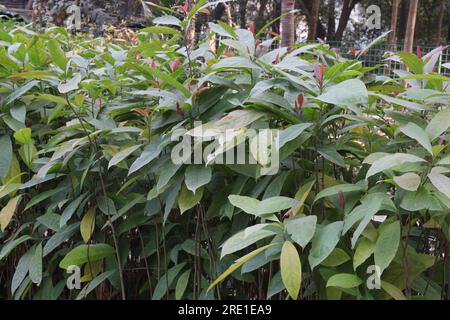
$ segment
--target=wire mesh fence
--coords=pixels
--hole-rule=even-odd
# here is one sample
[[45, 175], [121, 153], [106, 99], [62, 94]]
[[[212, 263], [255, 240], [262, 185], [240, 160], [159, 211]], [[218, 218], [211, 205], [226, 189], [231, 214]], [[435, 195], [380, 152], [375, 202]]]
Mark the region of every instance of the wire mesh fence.
[[[386, 43], [381, 43], [370, 47], [360, 58], [360, 59], [365, 67], [374, 67], [379, 65], [380, 67], [369, 72], [379, 75], [384, 75], [395, 76], [392, 71], [397, 69], [401, 69], [402, 67], [401, 63], [393, 61], [387, 61], [386, 58], [387, 57], [386, 53], [391, 52], [399, 52], [403, 51], [403, 44], [396, 44], [391, 47]], [[345, 58], [351, 59], [355, 59], [355, 54], [358, 50], [353, 43], [339, 41], [329, 41], [327, 44]], [[439, 73], [443, 75], [450, 76], [450, 70], [443, 65], [446, 63], [450, 63], [450, 46], [442, 51], [437, 62], [435, 72]], [[436, 46], [423, 46], [419, 47], [422, 57], [436, 48]], [[272, 44], [272, 49], [279, 47], [279, 41], [274, 41]]]

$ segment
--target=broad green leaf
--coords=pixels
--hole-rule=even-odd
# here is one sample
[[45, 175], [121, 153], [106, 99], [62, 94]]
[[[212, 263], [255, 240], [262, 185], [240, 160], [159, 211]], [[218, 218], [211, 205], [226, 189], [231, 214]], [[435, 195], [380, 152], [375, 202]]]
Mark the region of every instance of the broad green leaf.
[[58, 85], [58, 89], [60, 93], [65, 94], [69, 93], [71, 91], [78, 89], [79, 83], [80, 83], [82, 78], [81, 74], [78, 74], [73, 77], [74, 78], [69, 79], [65, 82]]
[[157, 140], [145, 147], [143, 151], [139, 157], [134, 161], [130, 168], [128, 175], [130, 175], [143, 167], [159, 156], [162, 150], [160, 144], [161, 140]]
[[312, 241], [312, 247], [308, 258], [311, 269], [318, 265], [327, 258], [334, 249], [339, 241], [342, 232], [343, 226], [343, 222], [338, 221], [322, 227], [316, 231], [316, 233]]
[[298, 124], [290, 126], [279, 133], [279, 147], [280, 149], [287, 143], [295, 139], [307, 129], [312, 126], [312, 123], [300, 123], [302, 124]]
[[4, 135], [0, 137], [0, 151], [1, 149], [0, 158], [0, 179], [2, 179], [6, 177], [10, 169], [12, 161], [13, 156], [13, 152], [11, 140], [9, 136], [5, 135]]
[[297, 300], [299, 292], [301, 285], [301, 262], [297, 250], [293, 244], [289, 241], [285, 241], [282, 248], [280, 259], [280, 267], [282, 280], [288, 292], [292, 299]]
[[95, 227], [95, 217], [96, 209], [95, 207], [91, 207], [85, 214], [82, 219], [80, 225], [80, 232], [85, 243], [89, 243], [88, 242], [91, 237]]
[[399, 221], [395, 221], [383, 227], [380, 231], [379, 237], [378, 237], [374, 251], [375, 263], [380, 269], [381, 274], [390, 264], [394, 258], [398, 249], [400, 241], [400, 231], [401, 229]]
[[336, 267], [350, 260], [350, 258], [348, 254], [343, 250], [339, 248], [335, 248], [331, 253], [321, 264], [322, 265], [328, 267]]
[[221, 258], [227, 255], [243, 249], [261, 240], [270, 236], [275, 236], [277, 233], [275, 229], [270, 227], [272, 224], [256, 224], [258, 225], [251, 226], [237, 233], [225, 241], [222, 247]]
[[180, 300], [182, 298], [187, 287], [190, 275], [191, 270], [187, 270], [180, 276], [177, 282], [175, 292], [175, 298], [176, 300]]
[[294, 241], [303, 248], [310, 242], [314, 235], [316, 229], [317, 217], [318, 216], [313, 215], [309, 216], [302, 216], [289, 219], [284, 222], [286, 229], [287, 233], [291, 236], [292, 240]]
[[346, 80], [330, 87], [322, 94], [315, 99], [317, 99], [324, 102], [344, 106], [351, 105], [364, 104], [368, 104], [368, 93], [366, 87], [362, 81], [358, 79], [349, 79], [351, 80]]
[[433, 185], [441, 192], [447, 196], [447, 198], [450, 198], [450, 178], [446, 177], [442, 173], [449, 171], [447, 169], [440, 167], [434, 167], [428, 175], [428, 177]]
[[67, 223], [81, 204], [87, 195], [88, 194], [82, 194], [77, 198], [70, 202], [66, 207], [61, 215], [60, 226], [61, 227], [67, 224]]
[[43, 272], [42, 260], [43, 254], [42, 245], [41, 243], [36, 246], [36, 248], [34, 254], [31, 258], [29, 267], [29, 271], [30, 279], [31, 279], [33, 283], [37, 284], [38, 286], [41, 284], [42, 280], [42, 270]]
[[26, 241], [31, 239], [32, 238], [28, 235], [24, 235], [20, 237], [15, 239], [8, 242], [1, 248], [0, 255], [0, 261], [7, 257], [14, 248]]
[[436, 114], [433, 118], [429, 123], [426, 129], [426, 132], [431, 141], [435, 140], [437, 138], [442, 134], [449, 128], [450, 124], [450, 108], [446, 106], [446, 108]]
[[188, 210], [192, 208], [201, 201], [203, 194], [203, 188], [198, 189], [197, 192], [194, 193], [187, 189], [187, 188], [183, 183], [183, 185], [178, 196], [178, 203], [180, 211], [180, 214], [182, 214]]
[[16, 141], [24, 145], [29, 144], [31, 141], [31, 129], [29, 128], [23, 128], [14, 133], [14, 137]]
[[256, 214], [257, 207], [259, 206], [260, 202], [259, 200], [250, 197], [244, 196], [234, 195], [230, 195], [228, 198], [230, 202], [232, 205], [241, 209], [247, 213], [254, 214]]
[[22, 197], [23, 196], [19, 195], [14, 198], [10, 199], [6, 205], [1, 209], [0, 214], [0, 223], [1, 231], [4, 231], [9, 224], [15, 212], [16, 211]]
[[385, 291], [393, 298], [396, 300], [407, 300], [407, 299], [401, 290], [395, 286], [385, 281], [381, 281], [381, 288]]
[[357, 276], [353, 274], [343, 273], [338, 274], [334, 275], [328, 279], [326, 287], [336, 287], [346, 289], [354, 288], [357, 287], [363, 283], [363, 281]]
[[141, 147], [142, 146], [138, 144], [127, 148], [117, 153], [113, 156], [109, 162], [108, 167], [108, 169], [112, 167], [113, 166], [118, 164], [124, 160]]
[[166, 293], [168, 289], [167, 285], [171, 286], [174, 281], [176, 277], [181, 271], [186, 264], [185, 262], [178, 264], [168, 270], [168, 272], [161, 277], [158, 282], [155, 288], [152, 296], [152, 300], [160, 300]]
[[316, 196], [314, 200], [314, 202], [318, 201], [318, 200], [323, 198], [326, 197], [334, 196], [341, 192], [344, 194], [348, 192], [363, 191], [365, 190], [365, 186], [356, 184], [339, 184], [341, 185], [336, 185], [325, 189], [319, 192]]
[[433, 199], [428, 189], [427, 190], [424, 186], [420, 186], [417, 191], [413, 192], [406, 192], [403, 197], [400, 203], [401, 208], [411, 212], [429, 208], [433, 204], [432, 201]]
[[177, 172], [180, 168], [182, 166], [178, 164], [174, 164], [172, 161], [168, 161], [167, 163], [163, 165], [157, 184], [157, 190], [160, 191], [168, 184], [170, 180]]
[[420, 127], [416, 124], [411, 122], [406, 125], [401, 127], [400, 126], [400, 131], [406, 135], [407, 136], [415, 140], [421, 145], [432, 155], [433, 155], [432, 147], [430, 141], [426, 132]]
[[417, 191], [418, 187], [420, 186], [421, 180], [420, 176], [414, 173], [410, 172], [409, 172], [407, 173], [406, 173], [401, 176], [394, 176], [393, 181], [399, 186], [403, 189], [409, 191]]
[[275, 196], [277, 197], [273, 197], [265, 199], [259, 203], [256, 209], [256, 215], [260, 216], [280, 211], [291, 208], [298, 204], [298, 201], [296, 199], [288, 198], [289, 197]]
[[223, 273], [208, 287], [208, 291], [212, 289], [212, 288], [223, 280], [229, 275], [233, 273], [235, 271], [245, 263], [267, 249], [272, 246], [272, 244], [268, 244], [270, 245], [267, 245], [257, 249], [242, 257], [237, 260]]
[[12, 279], [11, 288], [11, 293], [14, 294], [24, 280], [27, 275], [29, 271], [30, 266], [30, 262], [35, 253], [35, 248], [33, 247], [27, 251], [20, 259], [15, 269], [14, 275]]
[[353, 269], [356, 270], [356, 268], [366, 261], [373, 253], [375, 249], [375, 243], [366, 238], [362, 238], [356, 247], [356, 248], [353, 259]]
[[425, 160], [414, 155], [410, 154], [401, 153], [392, 154], [386, 155], [377, 160], [374, 161], [372, 165], [368, 171], [366, 175], [366, 179], [385, 170], [392, 169], [403, 164], [409, 163], [426, 162]]
[[80, 292], [77, 297], [76, 300], [80, 300], [86, 298], [89, 293], [91, 292], [99, 285], [118, 271], [114, 270], [109, 270], [99, 275], [94, 279], [87, 284]]
[[61, 47], [56, 39], [51, 39], [48, 43], [48, 47], [49, 51], [54, 63], [61, 69], [65, 72], [67, 64], [68, 61], [63, 50], [62, 51]]
[[295, 199], [299, 200], [299, 202], [292, 210], [292, 216], [295, 216], [301, 212], [302, 212], [303, 207], [307, 198], [316, 182], [316, 181], [315, 177], [310, 177], [312, 178], [308, 179], [304, 185], [300, 187], [294, 197]]
[[185, 177], [185, 183], [188, 189], [194, 193], [195, 193], [197, 189], [207, 184], [211, 181], [212, 176], [212, 172], [211, 167], [202, 165], [190, 165], [186, 168]]
[[59, 268], [66, 269], [73, 265], [77, 266], [81, 266], [89, 261], [97, 261], [109, 256], [116, 254], [114, 248], [107, 244], [102, 243], [98, 244], [86, 245], [88, 244], [79, 245], [68, 253], [66, 255], [59, 264]]

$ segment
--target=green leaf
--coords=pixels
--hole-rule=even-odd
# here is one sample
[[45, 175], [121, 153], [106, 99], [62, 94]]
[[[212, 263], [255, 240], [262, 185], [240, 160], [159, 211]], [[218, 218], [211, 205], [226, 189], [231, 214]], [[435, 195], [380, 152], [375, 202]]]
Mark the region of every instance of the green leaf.
[[180, 276], [177, 282], [175, 292], [175, 298], [176, 300], [180, 300], [183, 296], [188, 284], [188, 282], [190, 275], [191, 270], [187, 270]]
[[312, 123], [302, 123], [300, 124], [292, 125], [285, 129], [280, 132], [279, 137], [279, 149], [280, 149], [287, 143], [295, 139], [301, 134], [308, 128], [312, 126]]
[[421, 180], [420, 176], [414, 173], [408, 172], [401, 176], [394, 176], [393, 181], [399, 186], [403, 189], [409, 191], [417, 191], [418, 187], [420, 186]]
[[267, 198], [260, 202], [256, 209], [256, 215], [260, 216], [272, 213], [281, 211], [287, 209], [289, 209], [293, 207], [299, 203], [296, 199], [289, 198], [287, 197], [277, 196], [275, 197]]
[[34, 254], [31, 259], [30, 261], [29, 270], [30, 279], [31, 279], [33, 283], [37, 284], [39, 286], [42, 280], [42, 260], [43, 254], [42, 245], [40, 242], [36, 247]]
[[346, 166], [344, 158], [337, 151], [335, 147], [336, 146], [325, 146], [317, 149], [317, 150], [320, 154], [322, 156], [327, 160], [339, 166], [346, 168]]
[[385, 281], [381, 281], [381, 288], [389, 294], [390, 296], [396, 300], [407, 300], [406, 296], [403, 293], [400, 289], [393, 285]]
[[314, 202], [315, 202], [325, 197], [329, 197], [337, 195], [340, 191], [344, 194], [350, 192], [360, 191], [364, 191], [365, 190], [365, 186], [356, 184], [341, 184], [339, 185], [333, 186], [325, 189], [319, 192], [316, 196], [314, 200]]
[[13, 91], [10, 95], [7, 96], [3, 102], [6, 105], [10, 104], [17, 100], [34, 87], [38, 85], [39, 83], [39, 81], [31, 81], [26, 84]]
[[67, 224], [67, 223], [81, 204], [87, 195], [88, 194], [82, 194], [77, 198], [69, 203], [66, 207], [61, 216], [60, 224], [60, 228], [61, 227]]
[[335, 248], [331, 253], [321, 264], [322, 265], [328, 267], [336, 267], [350, 260], [350, 258], [348, 254], [343, 250], [339, 248]]
[[446, 131], [450, 126], [450, 108], [448, 107], [437, 113], [429, 123], [426, 129], [426, 132], [431, 141], [435, 140], [437, 138]]
[[134, 151], [138, 150], [141, 146], [142, 145], [138, 144], [127, 148], [117, 153], [113, 156], [109, 162], [108, 167], [108, 169], [115, 165], [119, 164], [121, 162], [131, 155]]
[[49, 52], [52, 58], [54, 63], [61, 69], [65, 72], [66, 68], [68, 60], [67, 60], [64, 52], [56, 39], [52, 39], [48, 42], [48, 46]]
[[432, 147], [430, 141], [426, 132], [420, 127], [416, 124], [411, 122], [406, 125], [401, 127], [400, 126], [400, 131], [406, 135], [407, 136], [415, 140], [421, 145], [432, 155], [433, 155]]
[[115, 270], [109, 270], [99, 275], [91, 281], [81, 290], [76, 299], [76, 300], [80, 300], [86, 298], [89, 293], [91, 292], [99, 285], [118, 271]]
[[208, 291], [212, 289], [212, 288], [223, 280], [229, 275], [231, 274], [248, 261], [267, 249], [272, 246], [272, 244], [268, 244], [270, 245], [267, 245], [257, 249], [242, 257], [237, 260], [223, 273], [208, 287]]
[[328, 103], [345, 106], [349, 105], [366, 104], [368, 103], [368, 93], [366, 87], [362, 81], [357, 79], [349, 79], [351, 80], [346, 80], [330, 87], [322, 94], [315, 99]]
[[59, 92], [63, 94], [69, 93], [71, 91], [78, 89], [79, 83], [80, 83], [82, 78], [80, 74], [78, 74], [73, 77], [74, 78], [69, 79], [64, 83], [59, 84], [58, 87]]
[[362, 238], [359, 242], [356, 248], [353, 259], [353, 269], [356, 270], [356, 268], [366, 261], [374, 252], [375, 248], [375, 243], [366, 238]]
[[289, 219], [284, 222], [286, 229], [287, 233], [291, 236], [292, 240], [299, 244], [303, 249], [310, 242], [314, 235], [316, 229], [317, 217], [318, 216], [313, 215], [309, 216], [303, 216]]
[[0, 179], [4, 179], [8, 173], [10, 169], [12, 161], [13, 153], [12, 145], [11, 140], [9, 136], [4, 135], [0, 137], [0, 151], [1, 149], [0, 158]]
[[188, 210], [192, 208], [198, 203], [199, 203], [202, 198], [203, 194], [203, 188], [199, 189], [196, 193], [194, 193], [188, 190], [186, 186], [183, 183], [183, 185], [178, 196], [178, 203], [180, 211], [180, 214], [182, 214]]
[[308, 258], [311, 269], [312, 269], [326, 259], [336, 246], [339, 241], [343, 227], [343, 221], [338, 221], [327, 225], [317, 230], [312, 242], [312, 247]]
[[382, 227], [378, 238], [376, 244], [375, 250], [374, 251], [375, 263], [380, 269], [380, 275], [388, 267], [394, 258], [398, 249], [400, 241], [400, 230], [401, 230], [399, 221], [396, 221]]
[[230, 254], [243, 249], [255, 243], [260, 240], [277, 234], [277, 229], [271, 228], [272, 224], [258, 224], [249, 227], [237, 233], [225, 241], [222, 247], [221, 258], [222, 258], [226, 255]]
[[12, 279], [11, 286], [11, 294], [15, 295], [14, 294], [24, 280], [27, 275], [29, 271], [31, 258], [34, 256], [35, 252], [35, 248], [33, 247], [27, 251], [20, 259], [15, 269], [14, 275]]
[[326, 287], [336, 287], [346, 289], [354, 288], [359, 286], [359, 285], [363, 283], [363, 282], [360, 278], [353, 274], [343, 273], [338, 274], [334, 275], [328, 279]]
[[32, 238], [28, 235], [23, 235], [23, 236], [8, 242], [1, 248], [0, 255], [0, 261], [7, 257], [11, 251], [19, 245], [26, 241], [31, 239]]
[[191, 191], [195, 193], [197, 189], [207, 184], [211, 181], [212, 175], [211, 167], [202, 165], [190, 165], [186, 168], [185, 177], [185, 181], [187, 188]]
[[157, 140], [145, 147], [141, 155], [134, 161], [129, 170], [128, 176], [129, 175], [130, 175], [143, 167], [159, 156], [162, 150], [160, 144], [160, 140]]
[[152, 300], [160, 300], [164, 295], [167, 291], [168, 289], [167, 285], [171, 286], [174, 281], [176, 277], [186, 264], [185, 262], [178, 264], [168, 270], [168, 272], [161, 277], [158, 282], [155, 288], [152, 296]]
[[256, 199], [250, 197], [244, 196], [234, 195], [230, 195], [228, 198], [230, 202], [232, 205], [241, 209], [247, 213], [253, 214], [257, 214], [256, 213], [257, 208], [260, 203], [260, 201]]
[[160, 192], [166, 187], [170, 180], [177, 172], [181, 167], [181, 165], [179, 164], [174, 164], [173, 162], [169, 161], [165, 164], [164, 164], [161, 170], [161, 173], [158, 179], [157, 186], [157, 191]]
[[18, 196], [9, 200], [7, 204], [1, 209], [0, 214], [0, 223], [1, 231], [4, 231], [9, 224], [15, 212], [16, 211], [22, 197], [21, 195]]
[[372, 176], [385, 170], [391, 169], [406, 163], [426, 162], [425, 160], [414, 155], [401, 153], [392, 154], [386, 155], [374, 161], [372, 165], [368, 171], [366, 175], [366, 179]]
[[14, 135], [15, 140], [20, 143], [25, 145], [30, 143], [31, 141], [31, 129], [29, 128], [24, 128], [15, 132]]
[[282, 248], [280, 259], [280, 263], [281, 277], [284, 284], [288, 292], [292, 299], [297, 300], [299, 292], [301, 285], [301, 278], [302, 274], [301, 263], [300, 258], [296, 249], [294, 245], [289, 241], [285, 241]]
[[95, 217], [96, 209], [95, 207], [91, 207], [85, 214], [82, 219], [80, 225], [80, 232], [85, 243], [88, 243], [89, 240], [92, 235], [93, 232], [95, 227]]
[[94, 262], [115, 254], [114, 248], [107, 244], [101, 243], [100, 244], [86, 245], [80, 245], [75, 248], [68, 253], [66, 255], [60, 263], [59, 262], [59, 267], [63, 269], [68, 269], [71, 265], [80, 266], [89, 261]]
[[447, 172], [448, 172], [448, 170], [444, 168], [440, 167], [434, 167], [428, 175], [428, 177], [433, 185], [441, 192], [447, 196], [450, 200], [450, 178], [447, 177], [440, 173]]

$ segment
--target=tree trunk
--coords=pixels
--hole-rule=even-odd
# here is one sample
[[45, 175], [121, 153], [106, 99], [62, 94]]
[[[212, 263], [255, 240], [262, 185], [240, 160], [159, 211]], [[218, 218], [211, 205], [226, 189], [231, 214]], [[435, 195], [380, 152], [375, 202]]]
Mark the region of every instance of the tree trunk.
[[336, 1], [334, 0], [329, 0], [328, 9], [328, 16], [327, 35], [327, 39], [330, 40], [334, 38], [335, 34], [336, 27], [335, 24], [335, 11]]
[[412, 52], [414, 40], [415, 29], [417, 13], [418, 5], [418, 0], [410, 0], [409, 3], [408, 20], [406, 30], [404, 46], [403, 50], [406, 52]]
[[[273, 9], [272, 11], [273, 15], [270, 20], [272, 20], [280, 16], [281, 16], [281, 0], [274, 0], [272, 1], [273, 5]], [[276, 22], [272, 24], [272, 31], [278, 34], [280, 33], [280, 26], [281, 24], [279, 20], [276, 21]]]
[[239, 0], [239, 12], [240, 24], [241, 28], [245, 29], [247, 24], [246, 22], [247, 16], [246, 18], [246, 13], [248, 0]]
[[[197, 15], [194, 15], [191, 19], [188, 27], [186, 31], [186, 43], [187, 49], [190, 53], [191, 52], [195, 46], [196, 40], [196, 25]], [[189, 11], [195, 4], [195, 0], [190, 0], [189, 3]]]
[[310, 18], [308, 20], [309, 24], [308, 33], [308, 40], [313, 41], [316, 39], [317, 35], [317, 28], [319, 21], [320, 0], [313, 0], [312, 2], [312, 6], [310, 14]]
[[338, 27], [335, 35], [335, 39], [334, 40], [338, 41], [342, 41], [343, 34], [347, 26], [350, 16], [351, 13], [355, 6], [359, 1], [357, 0], [344, 0], [343, 5], [342, 11], [340, 17]]
[[444, 16], [446, 12], [446, 0], [441, 0], [439, 8], [438, 24], [436, 36], [436, 42], [435, 40], [436, 45], [440, 45], [440, 44], [445, 42], [443, 38], [442, 30], [443, 28]]
[[281, 20], [281, 47], [287, 47], [291, 45], [295, 42], [295, 20], [294, 13], [287, 13], [295, 9], [295, 0], [282, 0], [281, 5], [281, 12], [283, 16]]
[[35, 27], [42, 27], [44, 24], [44, 18], [46, 10], [46, 5], [48, 0], [34, 0], [32, 6], [32, 22]]
[[389, 50], [394, 50], [395, 48], [397, 30], [398, 14], [400, 2], [400, 0], [393, 0], [392, 4], [391, 23], [391, 32], [389, 35], [388, 40], [388, 44]]

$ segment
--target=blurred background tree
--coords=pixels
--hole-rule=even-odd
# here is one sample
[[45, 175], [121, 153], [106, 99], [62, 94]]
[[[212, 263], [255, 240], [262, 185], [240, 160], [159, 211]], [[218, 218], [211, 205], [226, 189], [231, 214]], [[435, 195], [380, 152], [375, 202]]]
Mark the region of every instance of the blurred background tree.
[[[289, 8], [296, 9], [295, 13], [278, 20], [269, 29], [271, 33], [282, 35], [281, 25], [285, 24], [285, 31], [294, 36], [294, 41], [301, 41], [322, 39], [328, 41], [342, 41], [359, 45], [366, 43], [392, 28], [395, 32], [390, 35], [389, 43], [403, 43], [412, 34], [414, 45], [435, 45], [450, 43], [450, 0], [422, 0], [418, 1], [404, 0], [243, 0], [232, 0], [228, 2], [219, 2], [212, 7], [209, 14], [202, 14], [196, 19], [195, 26], [196, 34], [206, 30], [207, 21], [221, 20], [246, 28], [252, 23], [257, 31], [265, 24], [281, 15], [283, 3]], [[108, 24], [121, 24], [138, 27], [151, 24], [152, 18], [165, 14], [158, 6], [174, 7], [183, 5], [186, 0], [118, 0], [114, 1], [104, 0], [0, 0], [0, 4], [7, 7], [32, 10], [33, 21], [36, 23], [51, 22], [62, 26], [67, 15], [64, 9], [73, 4], [80, 5], [84, 21], [99, 25]], [[381, 10], [381, 30], [370, 30], [365, 26], [366, 10], [371, 5], [378, 5]], [[417, 1], [416, 15], [411, 16], [410, 8]], [[416, 29], [411, 30], [412, 24], [414, 16]], [[195, 0], [189, 0], [191, 7]]]

